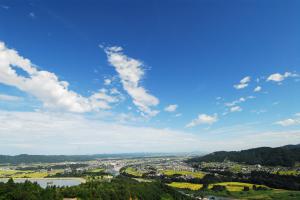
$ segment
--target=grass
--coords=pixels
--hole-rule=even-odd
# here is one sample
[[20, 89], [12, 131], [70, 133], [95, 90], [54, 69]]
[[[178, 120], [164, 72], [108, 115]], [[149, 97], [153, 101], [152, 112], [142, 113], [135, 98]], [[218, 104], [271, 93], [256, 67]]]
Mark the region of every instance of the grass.
[[169, 170], [164, 170], [160, 172], [163, 174], [169, 176], [171, 176], [175, 174], [185, 175], [189, 175], [195, 178], [202, 178], [206, 175], [202, 172], [197, 172], [185, 171]]
[[296, 191], [280, 190], [270, 189], [272, 190], [259, 191], [249, 190], [251, 191], [233, 192], [223, 191], [219, 192], [215, 192], [211, 190], [200, 191], [196, 191], [198, 195], [206, 196], [210, 195], [224, 197], [228, 197], [236, 199], [255, 200], [299, 200], [300, 198], [300, 191]]
[[132, 178], [135, 180], [139, 182], [153, 182], [153, 180], [140, 178]]
[[300, 174], [300, 172], [295, 170], [285, 170], [287, 171], [282, 171], [274, 172], [274, 174], [278, 174], [277, 173], [280, 175], [288, 175], [299, 176]]
[[184, 182], [173, 182], [169, 184], [168, 185], [175, 188], [183, 189], [196, 190], [197, 190], [201, 189], [203, 185], [201, 184], [196, 184]]
[[138, 177], [142, 177], [143, 173], [142, 173], [134, 168], [130, 167], [129, 167], [125, 169], [125, 173]]
[[102, 168], [95, 168], [97, 169], [92, 169], [87, 172], [90, 172], [95, 173], [99, 172], [103, 172], [105, 170]]

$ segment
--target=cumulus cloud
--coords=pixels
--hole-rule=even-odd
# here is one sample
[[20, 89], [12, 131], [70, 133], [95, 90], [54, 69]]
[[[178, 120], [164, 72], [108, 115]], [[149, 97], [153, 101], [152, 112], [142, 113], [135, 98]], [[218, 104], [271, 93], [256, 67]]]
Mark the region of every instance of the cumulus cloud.
[[[56, 74], [44, 70], [40, 70], [32, 64], [30, 60], [19, 55], [17, 51], [7, 48], [4, 43], [0, 41], [0, 83], [18, 88], [18, 89], [31, 95], [42, 101], [45, 107], [55, 109], [60, 109], [72, 112], [82, 112], [97, 111], [100, 109], [107, 109], [111, 108], [109, 103], [116, 102], [107, 97], [103, 93], [95, 93], [89, 97], [84, 97], [77, 93], [68, 89], [69, 84], [68, 82], [59, 80]], [[17, 74], [17, 69], [23, 71], [26, 75]]]
[[140, 82], [144, 74], [143, 65], [139, 60], [134, 59], [127, 56], [122, 52], [123, 48], [114, 46], [112, 47], [104, 48], [108, 58], [108, 62], [114, 67], [119, 75], [122, 84], [124, 89], [130, 96], [133, 100], [134, 105], [137, 106], [140, 111], [144, 114], [148, 116], [155, 116], [160, 112], [157, 110], [153, 110], [152, 107], [159, 104], [159, 99], [154, 96], [148, 93], [145, 88], [140, 85]]
[[104, 85], [110, 85], [112, 82], [112, 80], [110, 79], [105, 79], [104, 81]]
[[242, 111], [242, 108], [239, 106], [235, 106], [230, 108], [230, 112], [238, 112]]
[[178, 105], [174, 104], [170, 104], [172, 105], [168, 105], [167, 108], [166, 106], [164, 110], [167, 112], [175, 112], [178, 107]]
[[257, 86], [254, 90], [254, 92], [258, 92], [262, 90], [262, 87], [261, 86]]
[[13, 96], [12, 95], [0, 94], [0, 101], [18, 101], [22, 99], [21, 97]]
[[267, 81], [280, 82], [281, 82], [287, 78], [292, 77], [298, 77], [299, 75], [295, 73], [287, 72], [283, 73], [285, 74], [275, 73], [270, 75], [267, 79]]
[[234, 88], [237, 89], [241, 89], [246, 88], [249, 84], [250, 80], [251, 82], [251, 77], [249, 76], [244, 77], [241, 81], [240, 79], [240, 82], [238, 84], [234, 85]]
[[275, 124], [277, 124], [283, 126], [287, 126], [300, 125], [300, 113], [296, 113], [293, 118], [290, 118], [283, 120], [275, 122]]
[[210, 125], [218, 121], [218, 117], [217, 114], [211, 115], [212, 116], [205, 114], [199, 114], [197, 118], [193, 120], [185, 126], [189, 128], [192, 127], [202, 124], [208, 124]]

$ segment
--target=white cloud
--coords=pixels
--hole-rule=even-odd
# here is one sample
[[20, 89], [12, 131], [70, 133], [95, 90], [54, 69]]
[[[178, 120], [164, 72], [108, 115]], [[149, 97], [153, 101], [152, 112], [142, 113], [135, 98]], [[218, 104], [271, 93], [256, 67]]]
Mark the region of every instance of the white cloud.
[[254, 92], [258, 92], [262, 90], [262, 87], [261, 86], [257, 86], [254, 90]]
[[6, 5], [0, 5], [0, 7], [6, 10], [8, 10], [10, 7]]
[[177, 117], [183, 116], [182, 115], [182, 113], [178, 113], [174, 116]]
[[231, 102], [229, 102], [225, 103], [225, 106], [229, 107], [236, 106], [236, 105], [241, 103], [244, 102], [245, 102], [250, 99], [254, 99], [256, 97], [252, 96], [248, 96], [246, 97], [241, 97], [238, 99]]
[[287, 126], [300, 125], [300, 113], [296, 113], [293, 118], [290, 118], [283, 120], [275, 122], [275, 124], [277, 124], [283, 126]]
[[267, 81], [281, 82], [282, 81], [289, 77], [298, 77], [299, 75], [295, 73], [287, 72], [283, 73], [285, 74], [275, 73], [270, 75], [267, 79]]
[[140, 86], [140, 82], [144, 74], [143, 65], [140, 61], [129, 57], [122, 53], [122, 47], [114, 47], [104, 48], [107, 55], [109, 63], [115, 68], [119, 75], [122, 84], [125, 91], [130, 95], [133, 100], [134, 105], [136, 105], [140, 111], [148, 116], [155, 116], [160, 112], [157, 110], [153, 110], [150, 108], [159, 104], [159, 99], [154, 96], [148, 93], [144, 87]]
[[290, 118], [288, 119], [287, 119], [275, 122], [277, 124], [283, 126], [290, 126], [300, 124], [300, 119], [294, 119]]
[[112, 83], [111, 79], [105, 79], [104, 81], [104, 85], [110, 85]]
[[29, 15], [29, 17], [34, 18], [36, 18], [36, 16], [34, 12], [30, 12]]
[[244, 77], [242, 80], [240, 80], [239, 84], [234, 85], [234, 88], [238, 89], [242, 89], [247, 87], [248, 86], [250, 81], [251, 81], [251, 77], [249, 76]]
[[178, 105], [174, 104], [170, 104], [172, 105], [168, 105], [167, 108], [166, 106], [164, 110], [167, 112], [175, 112], [178, 107]]
[[263, 113], [266, 113], [268, 111], [265, 109], [261, 109], [257, 110], [251, 110], [251, 112], [259, 115]]
[[[56, 74], [46, 71], [37, 69], [31, 62], [30, 60], [23, 57], [19, 55], [17, 51], [7, 48], [3, 42], [0, 42], [0, 83], [11, 86], [13, 86], [37, 98], [42, 101], [44, 106], [48, 108], [55, 109], [60, 109], [73, 112], [82, 112], [97, 111], [100, 109], [108, 109], [111, 107], [108, 103], [114, 102], [107, 98], [102, 98], [103, 94], [96, 93], [88, 97], [84, 97], [77, 93], [68, 89], [69, 83], [65, 81], [60, 81]], [[28, 76], [23, 76], [17, 73], [16, 69], [23, 70]], [[98, 95], [102, 96], [100, 99]]]
[[[0, 135], [1, 139], [0, 144], [0, 151], [4, 154], [29, 153], [34, 154], [84, 154], [107, 153], [134, 152], [175, 152], [198, 151], [207, 143], [198, 136], [179, 131], [146, 127], [140, 127], [125, 125], [115, 122], [110, 123], [97, 118], [92, 119], [85, 116], [69, 113], [33, 112], [12, 112], [0, 111]], [[124, 115], [120, 115], [120, 120], [127, 120], [132, 116]], [[192, 143], [195, 145], [190, 145]]]
[[238, 112], [242, 111], [242, 108], [239, 106], [235, 106], [230, 108], [230, 112]]
[[[203, 132], [205, 138], [200, 135], [192, 134], [186, 132], [146, 127], [139, 127], [119, 124], [114, 121], [113, 123], [106, 122], [98, 118], [88, 118], [87, 116], [70, 113], [30, 112], [9, 112], [0, 110], [0, 150], [2, 154], [18, 154], [22, 153], [35, 154], [86, 154], [109, 153], [132, 152], [173, 152], [235, 150], [244, 149], [262, 146], [279, 146], [287, 144], [293, 144], [300, 140], [300, 130], [273, 132], [253, 131], [253, 125], [249, 126], [240, 123], [237, 127], [216, 129]], [[226, 137], [220, 137], [223, 133]], [[124, 116], [126, 121], [128, 116]]]
[[0, 101], [18, 101], [22, 99], [21, 97], [13, 96], [4, 94], [0, 94]]
[[185, 126], [187, 127], [190, 128], [188, 127], [192, 127], [202, 124], [208, 124], [210, 125], [218, 121], [218, 116], [215, 114], [211, 116], [209, 115], [203, 114], [199, 114], [197, 118], [193, 120]]

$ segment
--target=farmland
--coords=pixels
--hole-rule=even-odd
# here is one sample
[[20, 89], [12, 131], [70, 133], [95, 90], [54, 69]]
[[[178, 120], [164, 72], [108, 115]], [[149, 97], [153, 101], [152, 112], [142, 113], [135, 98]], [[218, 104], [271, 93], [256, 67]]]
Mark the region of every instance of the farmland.
[[41, 171], [21, 170], [0, 170], [0, 178], [44, 178], [50, 175], [54, 175], [55, 174], [60, 173], [64, 170], [53, 170], [48, 172], [46, 171]]
[[168, 176], [171, 176], [176, 174], [186, 176], [190, 176], [194, 178], [202, 178], [206, 175], [202, 172], [198, 172], [186, 171], [170, 170], [162, 170], [161, 173]]
[[175, 188], [183, 189], [196, 190], [197, 190], [201, 189], [203, 185], [201, 184], [196, 184], [184, 182], [173, 182], [169, 184], [168, 185]]

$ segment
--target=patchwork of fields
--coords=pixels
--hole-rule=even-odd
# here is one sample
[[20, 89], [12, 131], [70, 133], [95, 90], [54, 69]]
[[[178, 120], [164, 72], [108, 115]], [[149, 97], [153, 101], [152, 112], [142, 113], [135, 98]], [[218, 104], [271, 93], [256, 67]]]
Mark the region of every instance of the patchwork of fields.
[[23, 170], [0, 170], [0, 178], [44, 178], [50, 175], [53, 175], [58, 173], [62, 173], [64, 171], [62, 170], [54, 170], [45, 172], [41, 171], [42, 172], [37, 171]]

